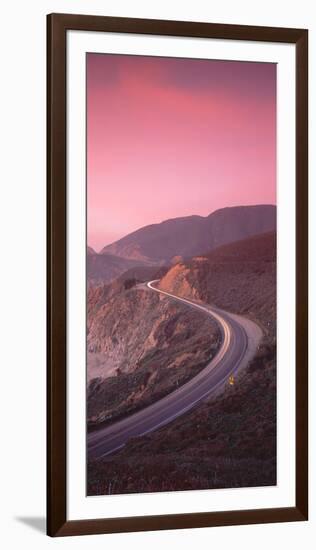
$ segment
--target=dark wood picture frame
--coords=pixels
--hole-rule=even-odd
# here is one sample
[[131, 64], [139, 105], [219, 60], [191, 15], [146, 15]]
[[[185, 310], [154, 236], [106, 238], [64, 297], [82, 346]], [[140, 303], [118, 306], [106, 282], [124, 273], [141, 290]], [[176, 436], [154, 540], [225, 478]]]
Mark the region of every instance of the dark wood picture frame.
[[[308, 298], [308, 277], [307, 273], [308, 253], [308, 126], [307, 120], [308, 98], [308, 30], [289, 28], [278, 28], [155, 20], [134, 19], [67, 14], [52, 14], [47, 16], [47, 535], [58, 536], [185, 528], [308, 520], [308, 514]], [[154, 516], [80, 520], [67, 521], [66, 502], [66, 291], [66, 58], [66, 34], [68, 30], [113, 32], [258, 41], [295, 44], [296, 53], [296, 503], [294, 507], [164, 515]]]

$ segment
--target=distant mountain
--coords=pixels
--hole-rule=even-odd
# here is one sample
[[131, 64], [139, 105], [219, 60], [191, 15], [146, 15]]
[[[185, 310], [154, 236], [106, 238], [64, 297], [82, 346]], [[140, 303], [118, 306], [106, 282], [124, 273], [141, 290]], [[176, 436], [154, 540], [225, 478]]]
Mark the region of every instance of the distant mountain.
[[92, 255], [96, 254], [95, 250], [93, 248], [89, 246], [87, 246], [87, 255]]
[[100, 283], [109, 282], [115, 279], [127, 271], [137, 266], [142, 265], [142, 261], [131, 260], [108, 254], [106, 255], [98, 254], [88, 247], [87, 254], [87, 279], [89, 283], [94, 285]]
[[222, 245], [276, 229], [276, 207], [272, 205], [256, 205], [252, 206], [243, 206], [224, 208], [216, 211], [206, 217], [192, 216], [170, 219], [160, 223], [146, 226], [103, 248], [100, 255], [106, 256], [110, 254], [122, 258], [145, 264], [156, 264], [161, 265], [172, 262], [176, 256], [181, 256], [186, 258], [212, 250]]

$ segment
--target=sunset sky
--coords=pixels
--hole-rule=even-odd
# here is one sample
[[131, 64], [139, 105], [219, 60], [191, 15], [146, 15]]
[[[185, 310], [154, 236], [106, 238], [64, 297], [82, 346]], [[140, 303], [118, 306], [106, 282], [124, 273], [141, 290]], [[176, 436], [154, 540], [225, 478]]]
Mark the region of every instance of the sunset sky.
[[143, 226], [170, 218], [195, 214], [204, 216], [221, 207], [264, 203], [275, 204], [276, 198], [276, 64], [201, 60], [100, 54], [87, 54], [87, 156], [88, 244], [98, 251], [104, 246]]

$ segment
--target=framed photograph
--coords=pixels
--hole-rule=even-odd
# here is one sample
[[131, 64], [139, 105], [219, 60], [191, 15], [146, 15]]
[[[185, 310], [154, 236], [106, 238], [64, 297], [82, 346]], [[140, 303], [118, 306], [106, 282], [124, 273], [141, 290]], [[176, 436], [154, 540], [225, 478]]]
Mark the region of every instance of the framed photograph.
[[47, 78], [48, 350], [47, 495], [48, 535], [58, 536], [308, 520], [307, 258], [307, 30], [188, 22], [132, 19], [80, 15], [52, 14], [47, 17]]

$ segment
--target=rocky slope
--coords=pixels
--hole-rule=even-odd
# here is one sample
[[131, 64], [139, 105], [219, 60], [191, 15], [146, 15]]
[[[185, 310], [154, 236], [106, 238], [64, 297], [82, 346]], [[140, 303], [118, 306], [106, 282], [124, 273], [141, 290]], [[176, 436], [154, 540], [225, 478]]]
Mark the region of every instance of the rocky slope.
[[135, 261], [158, 264], [171, 263], [176, 256], [189, 257], [212, 250], [224, 244], [237, 241], [248, 237], [276, 229], [276, 208], [272, 205], [256, 205], [254, 206], [240, 206], [220, 209], [206, 217], [192, 216], [167, 220], [161, 223], [143, 227], [101, 250], [101, 254], [110, 254]]
[[270, 336], [271, 341], [275, 343], [276, 323], [276, 232], [270, 232], [231, 244], [223, 246], [204, 256], [195, 257], [185, 262], [181, 262], [171, 268], [160, 281], [159, 286], [162, 290], [166, 290], [181, 296], [197, 299], [217, 306], [227, 310], [248, 316], [260, 322], [264, 329]]
[[217, 326], [210, 317], [151, 291], [135, 286], [135, 280], [131, 279], [123, 282], [117, 281], [111, 285], [88, 289], [87, 312], [88, 329], [87, 338], [88, 364], [88, 420], [90, 426], [122, 416], [151, 403], [177, 387], [199, 372], [216, 352], [220, 342], [220, 336]]

